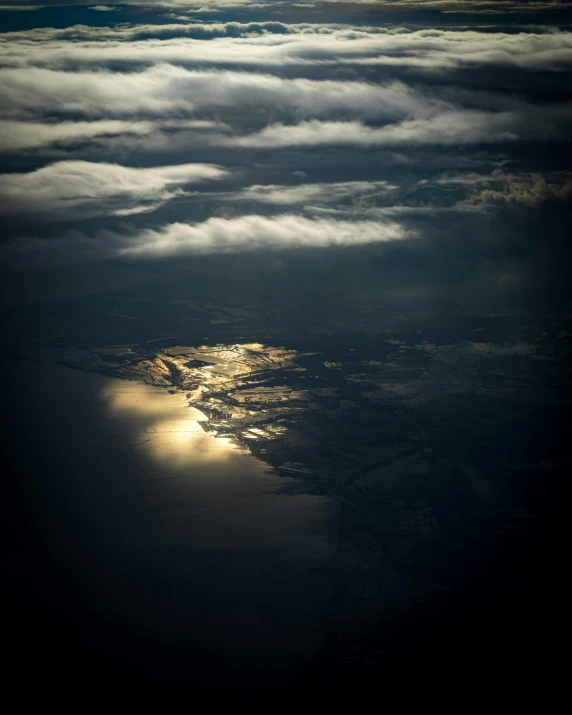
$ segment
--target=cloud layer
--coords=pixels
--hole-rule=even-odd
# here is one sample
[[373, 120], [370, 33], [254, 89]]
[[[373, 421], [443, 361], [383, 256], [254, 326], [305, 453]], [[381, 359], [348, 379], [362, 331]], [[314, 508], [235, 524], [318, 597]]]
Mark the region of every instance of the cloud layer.
[[[569, 136], [572, 128], [572, 103], [564, 101], [566, 80], [572, 67], [572, 33], [563, 31], [505, 33], [488, 31], [427, 29], [413, 31], [398, 27], [365, 27], [267, 22], [94, 27], [48, 28], [0, 35], [0, 99], [3, 140], [0, 149], [35, 147], [92, 136], [156, 134], [159, 150], [169, 143], [200, 144], [247, 148], [264, 148], [341, 144], [390, 146], [409, 143], [448, 145], [484, 143], [518, 140], [560, 140]], [[539, 103], [529, 83], [520, 90], [524, 71], [550, 75], [555, 97]]]
[[124, 216], [153, 210], [171, 199], [184, 193], [183, 186], [221, 178], [228, 173], [220, 167], [202, 164], [191, 164], [146, 168], [134, 168], [112, 164], [70, 160], [53, 163], [29, 173], [0, 175], [0, 213], [17, 215], [33, 212], [53, 220], [66, 220], [104, 215]]
[[[437, 266], [456, 262], [452, 276], [470, 254], [476, 265], [507, 246], [504, 236], [491, 236], [490, 222], [529, 226], [530, 213], [554, 203], [561, 211], [572, 195], [564, 158], [572, 133], [572, 32], [534, 25], [507, 30], [474, 23], [435, 27], [374, 23], [325, 22], [330, 12], [311, 13], [311, 22], [290, 22], [261, 6], [256, 12], [267, 21], [200, 22], [190, 13], [151, 23], [121, 22], [123, 11], [94, 6], [90, 22], [110, 22], [110, 27], [83, 25], [59, 28], [38, 28], [0, 34], [0, 198], [7, 227], [6, 264], [102, 259], [143, 260], [173, 256], [380, 244], [440, 256]], [[528, 228], [520, 232], [520, 255], [531, 253]], [[427, 2], [423, 6], [446, 9], [453, 3]], [[88, 220], [90, 224], [70, 231], [70, 222]], [[485, 9], [486, 3], [473, 3], [473, 9]]]
[[5, 34], [0, 44], [0, 67], [36, 66], [62, 68], [87, 64], [93, 67], [108, 67], [113, 63], [154, 65], [161, 62], [182, 65], [223, 66], [279, 70], [284, 67], [302, 68], [336, 66], [341, 62], [378, 69], [389, 68], [428, 72], [454, 73], [461, 70], [494, 67], [557, 71], [567, 71], [572, 65], [572, 33], [563, 30], [519, 32], [515, 33], [431, 28], [414, 30], [403, 27], [358, 27], [326, 24], [232, 23], [182, 23], [167, 25], [120, 26], [112, 28], [78, 26], [62, 29], [46, 28]]
[[326, 248], [334, 246], [351, 246], [398, 241], [415, 236], [412, 231], [407, 231], [397, 223], [374, 221], [341, 221], [333, 219], [311, 219], [295, 214], [282, 214], [270, 218], [257, 215], [244, 215], [233, 219], [213, 218], [198, 224], [178, 223], [168, 224], [157, 229], [147, 229], [125, 233], [103, 230], [91, 236], [74, 230], [57, 239], [26, 238], [3, 248], [3, 258], [21, 265], [41, 265], [53, 263], [70, 263], [121, 257], [126, 258], [152, 259], [168, 257], [233, 253], [248, 251], [302, 248]]

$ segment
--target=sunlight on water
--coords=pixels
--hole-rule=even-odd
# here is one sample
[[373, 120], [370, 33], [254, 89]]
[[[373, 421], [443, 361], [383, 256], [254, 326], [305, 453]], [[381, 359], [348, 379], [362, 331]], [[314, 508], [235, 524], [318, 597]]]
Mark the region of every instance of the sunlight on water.
[[58, 532], [63, 526], [80, 546], [76, 570], [98, 599], [106, 603], [123, 623], [129, 623], [141, 632], [176, 639], [195, 650], [214, 653], [224, 675], [246, 671], [256, 679], [261, 671], [277, 673], [313, 653], [322, 641], [314, 626], [327, 610], [331, 581], [309, 570], [329, 563], [337, 543], [337, 511], [327, 497], [301, 493], [293, 479], [281, 478], [264, 463], [230, 441], [203, 432], [203, 414], [187, 405], [185, 393], [170, 394], [166, 388], [61, 367], [21, 364], [12, 369], [10, 384], [17, 385], [33, 380], [34, 390], [20, 390], [14, 404], [15, 420], [37, 436], [36, 465], [57, 518]]
[[136, 450], [146, 445], [153, 446], [153, 450], [144, 450], [158, 462], [166, 462], [165, 466], [182, 468], [187, 465], [192, 466], [210, 461], [223, 462], [228, 460], [238, 451], [243, 451], [228, 438], [217, 438], [206, 433], [199, 424], [207, 419], [199, 410], [188, 406], [185, 396], [181, 394], [169, 394], [164, 389], [133, 382], [114, 381], [105, 384], [101, 391], [101, 396], [105, 404], [108, 418], [130, 425], [133, 430], [131, 449]]
[[195, 549], [257, 550], [263, 552], [286, 549], [290, 558], [321, 562], [331, 548], [331, 506], [328, 499], [303, 493], [284, 494], [282, 490], [295, 489], [295, 483], [270, 471], [267, 464], [257, 459], [231, 439], [205, 433], [200, 424], [207, 419], [200, 411], [189, 406], [184, 393], [170, 394], [166, 389], [132, 381], [105, 379], [99, 390], [105, 416], [114, 426], [124, 454], [135, 467], [141, 480], [145, 509], [142, 519], [150, 515], [191, 538]]

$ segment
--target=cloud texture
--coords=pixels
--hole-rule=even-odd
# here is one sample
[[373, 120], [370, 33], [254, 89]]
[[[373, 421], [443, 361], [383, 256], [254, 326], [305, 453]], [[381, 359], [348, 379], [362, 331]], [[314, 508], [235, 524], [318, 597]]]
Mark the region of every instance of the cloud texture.
[[[92, 6], [91, 24], [21, 30], [0, 34], [0, 198], [8, 229], [3, 251], [7, 263], [46, 258], [48, 262], [106, 259], [139, 260], [178, 255], [371, 245], [401, 245], [408, 251], [441, 251], [450, 262], [487, 248], [487, 261], [497, 248], [489, 244], [493, 220], [515, 225], [516, 218], [554, 203], [562, 211], [572, 194], [564, 160], [572, 132], [572, 33], [563, 27], [529, 24], [514, 29], [478, 22], [437, 26], [401, 23], [331, 21], [333, 13], [308, 11], [309, 22], [292, 21], [260, 6], [253, 22], [245, 10], [240, 20], [202, 22], [191, 11], [165, 18], [166, 6], [154, 22], [125, 21], [120, 7]], [[429, 8], [486, 10], [491, 3], [404, 2], [401, 9]], [[531, 238], [522, 231], [520, 255], [528, 255]], [[70, 230], [70, 222], [93, 220], [94, 224]], [[502, 236], [497, 249], [502, 253], [508, 241]]]

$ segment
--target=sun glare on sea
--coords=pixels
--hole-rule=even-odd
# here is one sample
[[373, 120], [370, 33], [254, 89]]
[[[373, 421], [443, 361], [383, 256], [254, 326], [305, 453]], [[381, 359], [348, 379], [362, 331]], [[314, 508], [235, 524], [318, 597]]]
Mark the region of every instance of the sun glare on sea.
[[224, 461], [240, 448], [229, 438], [218, 438], [205, 432], [199, 423], [208, 420], [200, 411], [188, 405], [184, 393], [170, 394], [164, 389], [133, 381], [124, 381], [118, 380], [106, 384], [101, 393], [101, 397], [107, 408], [107, 418], [120, 422], [122, 427], [128, 430], [131, 443], [130, 450], [134, 453], [142, 451], [155, 460], [177, 467], [211, 461]]

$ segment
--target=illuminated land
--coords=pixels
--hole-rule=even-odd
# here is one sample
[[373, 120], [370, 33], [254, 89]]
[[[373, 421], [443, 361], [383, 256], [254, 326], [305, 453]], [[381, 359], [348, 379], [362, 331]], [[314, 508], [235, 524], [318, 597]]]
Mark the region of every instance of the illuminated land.
[[453, 591], [467, 553], [501, 547], [510, 549], [511, 539], [535, 527], [526, 503], [512, 496], [519, 480], [543, 480], [562, 467], [561, 457], [547, 459], [542, 446], [522, 452], [520, 437], [527, 423], [536, 424], [542, 415], [566, 409], [566, 391], [554, 389], [563, 373], [566, 351], [563, 329], [555, 323], [552, 337], [521, 329], [501, 343], [488, 337], [496, 318], [465, 319], [460, 340], [457, 327], [419, 318], [414, 329], [385, 329], [380, 339], [353, 349], [346, 340], [343, 349], [291, 349], [253, 342], [182, 345], [171, 337], [121, 345], [46, 346], [28, 349], [27, 358], [60, 362], [75, 368], [148, 383], [184, 395], [188, 403], [208, 418], [199, 424], [214, 438], [234, 439], [283, 475], [298, 478], [301, 490], [332, 496], [341, 505], [338, 548], [333, 560], [317, 570], [334, 583], [327, 619], [316, 626], [327, 636], [327, 656], [352, 667], [367, 659], [382, 660], [376, 634], [387, 631], [386, 613], [412, 599], [430, 603]]

